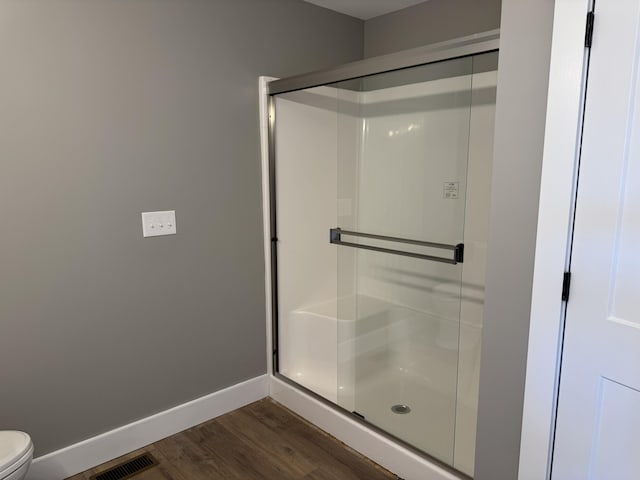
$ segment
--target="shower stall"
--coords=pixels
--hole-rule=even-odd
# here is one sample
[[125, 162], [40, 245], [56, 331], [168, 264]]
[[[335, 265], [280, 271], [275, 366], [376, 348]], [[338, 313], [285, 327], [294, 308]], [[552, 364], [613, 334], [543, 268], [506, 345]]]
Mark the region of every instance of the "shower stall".
[[453, 471], [472, 476], [473, 469], [490, 190], [498, 51], [497, 31], [421, 49], [342, 66], [332, 70], [273, 81], [269, 84], [269, 141], [271, 277], [273, 324], [273, 367], [275, 376], [322, 399], [326, 403]]

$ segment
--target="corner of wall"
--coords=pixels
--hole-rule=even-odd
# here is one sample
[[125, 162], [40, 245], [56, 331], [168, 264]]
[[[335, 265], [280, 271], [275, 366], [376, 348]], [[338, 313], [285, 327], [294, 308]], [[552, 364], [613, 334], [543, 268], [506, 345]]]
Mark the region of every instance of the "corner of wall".
[[492, 194], [482, 348], [475, 471], [477, 480], [514, 480], [518, 475], [521, 430], [536, 237], [551, 47], [554, 1], [527, 2], [504, 0], [502, 13], [492, 188]]

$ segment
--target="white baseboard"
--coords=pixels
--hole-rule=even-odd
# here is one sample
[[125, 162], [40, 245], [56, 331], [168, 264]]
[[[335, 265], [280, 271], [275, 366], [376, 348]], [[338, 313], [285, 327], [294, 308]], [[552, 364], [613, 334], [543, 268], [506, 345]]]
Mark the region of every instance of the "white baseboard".
[[62, 480], [130, 452], [216, 417], [268, 396], [269, 381], [267, 375], [262, 375], [137, 421], [75, 444], [34, 459], [26, 480]]
[[460, 477], [423, 457], [405, 448], [385, 437], [342, 414], [309, 395], [270, 375], [270, 396], [277, 401], [354, 449], [405, 480], [460, 480]]

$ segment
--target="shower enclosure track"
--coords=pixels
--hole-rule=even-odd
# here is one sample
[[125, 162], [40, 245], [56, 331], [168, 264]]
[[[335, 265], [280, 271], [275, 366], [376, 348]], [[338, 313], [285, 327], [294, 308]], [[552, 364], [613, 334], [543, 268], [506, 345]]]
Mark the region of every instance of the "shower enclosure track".
[[499, 46], [499, 29], [490, 31], [407, 50], [402, 52], [374, 57], [327, 69], [289, 77], [270, 82], [268, 86], [268, 94], [272, 95], [290, 92], [382, 73], [415, 66], [440, 62], [498, 50]]

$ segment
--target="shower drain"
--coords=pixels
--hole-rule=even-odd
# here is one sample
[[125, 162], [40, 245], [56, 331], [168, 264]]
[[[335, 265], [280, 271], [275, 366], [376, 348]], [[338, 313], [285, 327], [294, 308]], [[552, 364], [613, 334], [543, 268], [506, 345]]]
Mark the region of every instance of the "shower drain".
[[398, 414], [407, 414], [411, 412], [411, 408], [409, 406], [402, 404], [392, 405], [391, 410], [392, 412]]

